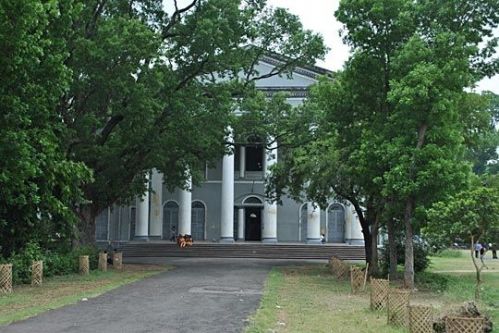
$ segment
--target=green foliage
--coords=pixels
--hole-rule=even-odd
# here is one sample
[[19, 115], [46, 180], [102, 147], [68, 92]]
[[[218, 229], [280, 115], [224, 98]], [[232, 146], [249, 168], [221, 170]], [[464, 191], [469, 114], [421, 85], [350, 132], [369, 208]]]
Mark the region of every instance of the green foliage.
[[415, 281], [418, 287], [418, 289], [428, 291], [436, 292], [441, 293], [447, 290], [449, 286], [451, 280], [447, 275], [423, 271], [416, 273], [415, 277]]
[[[69, 130], [63, 141], [72, 161], [82, 162], [94, 171], [95, 182], [84, 187], [89, 204], [81, 207], [82, 223], [79, 227], [83, 243], [94, 241], [95, 217], [99, 212], [115, 202], [127, 202], [145, 191], [145, 177], [153, 167], [163, 173], [167, 188], [184, 187], [189, 176], [195, 184], [202, 179], [206, 162], [212, 162], [222, 156], [227, 149], [224, 143], [229, 125], [234, 125], [233, 113], [247, 97], [255, 95], [254, 82], [263, 76], [286, 75], [297, 65], [314, 63], [316, 58], [324, 55], [325, 51], [321, 37], [304, 29], [298, 18], [283, 9], [266, 7], [266, 1], [214, 0], [194, 0], [186, 7], [173, 8], [170, 2], [163, 11], [163, 0], [136, 1], [133, 6], [123, 6], [122, 0], [94, 1], [77, 1], [81, 9], [78, 16], [73, 19], [72, 32], [68, 37], [68, 66], [72, 71], [71, 83], [60, 104], [60, 115]], [[285, 55], [272, 73], [258, 73], [256, 66], [258, 59], [268, 53]]]
[[7, 261], [12, 264], [12, 279], [14, 284], [29, 283], [31, 282], [31, 271], [32, 261], [39, 260], [43, 260], [44, 256], [43, 252], [39, 245], [33, 242], [28, 242], [25, 246], [23, 250], [18, 253], [13, 253], [11, 257]]
[[31, 271], [32, 261], [41, 260], [44, 262], [44, 276], [49, 277], [56, 275], [64, 275], [74, 273], [78, 273], [79, 269], [79, 256], [85, 255], [89, 256], [90, 269], [93, 270], [97, 269], [98, 263], [98, 248], [92, 245], [82, 246], [69, 250], [58, 251], [54, 250], [50, 251], [43, 251], [37, 243], [33, 242], [29, 242], [19, 253], [13, 253], [11, 257], [2, 260], [2, 262], [7, 262], [13, 265], [13, 284], [31, 283]]
[[434, 254], [435, 256], [445, 258], [459, 258], [463, 256], [463, 253], [459, 250], [450, 249], [446, 248]]
[[90, 172], [83, 164], [68, 160], [60, 143], [65, 135], [64, 123], [55, 111], [61, 97], [68, 90], [71, 71], [64, 63], [68, 57], [65, 36], [71, 27], [67, 20], [73, 15], [72, 0], [52, 1], [30, 0], [26, 1], [1, 1], [0, 6], [0, 110], [0, 222], [0, 240], [2, 255], [7, 256], [21, 249], [28, 240], [36, 241], [45, 247], [55, 242], [65, 241], [73, 235], [74, 216], [70, 208], [82, 201], [81, 185], [90, 179]]
[[449, 244], [458, 239], [466, 240], [470, 245], [472, 240], [475, 242], [485, 242], [491, 234], [495, 233], [499, 228], [499, 190], [496, 188], [490, 188], [483, 186], [479, 186], [460, 192], [453, 196], [449, 196], [446, 200], [435, 203], [427, 212], [429, 222], [424, 231], [430, 241], [442, 244]]
[[[422, 272], [428, 268], [430, 264], [429, 253], [430, 255], [430, 248], [421, 241], [415, 240], [413, 244], [414, 244], [414, 271], [417, 273]], [[388, 244], [386, 241], [384, 245], [380, 250], [380, 267], [383, 275], [388, 274], [389, 268], [389, 255]], [[396, 249], [397, 255], [397, 265], [405, 265], [405, 251], [403, 239], [398, 238], [397, 243]]]

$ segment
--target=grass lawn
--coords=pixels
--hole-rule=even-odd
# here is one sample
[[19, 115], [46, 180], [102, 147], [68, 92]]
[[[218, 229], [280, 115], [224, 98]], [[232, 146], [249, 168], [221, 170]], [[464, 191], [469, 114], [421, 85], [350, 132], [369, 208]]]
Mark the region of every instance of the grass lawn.
[[29, 285], [14, 286], [14, 293], [0, 296], [0, 325], [27, 318], [49, 310], [57, 308], [66, 305], [75, 303], [83, 298], [90, 298], [95, 297], [117, 287], [133, 282], [169, 269], [169, 266], [149, 265], [124, 265], [124, 271], [107, 270], [107, 272], [93, 271], [87, 276], [81, 276], [76, 274], [56, 277], [44, 280], [43, 286], [37, 287], [32, 287]]
[[349, 282], [337, 282], [324, 265], [315, 264], [301, 267], [286, 267], [274, 268], [269, 275], [260, 307], [253, 318], [251, 318], [246, 332], [256, 333], [283, 332], [311, 332], [366, 333], [389, 333], [404, 332], [406, 331], [386, 325], [386, 312], [370, 312], [369, 307], [369, 298], [367, 294], [351, 295]]
[[[297, 332], [320, 332], [357, 333], [382, 332], [387, 333], [408, 332], [404, 329], [391, 327], [386, 324], [386, 312], [373, 312], [369, 310], [369, 296], [367, 292], [351, 296], [349, 281], [338, 282], [324, 265], [318, 264], [303, 266], [273, 268], [266, 283], [264, 295], [259, 308], [248, 324], [246, 333]], [[423, 276], [428, 283], [418, 286], [419, 290], [413, 297], [411, 302], [415, 304], [432, 304], [440, 313], [456, 307], [473, 298], [474, 292], [474, 273], [465, 271], [473, 269], [469, 252], [462, 256], [455, 258], [432, 257], [432, 267]], [[499, 261], [488, 260], [489, 270], [483, 276], [484, 283], [482, 287], [480, 308], [489, 314], [495, 324], [494, 332], [499, 332]], [[443, 271], [446, 273], [434, 273]]]
[[[456, 302], [462, 302], [473, 299], [475, 283], [475, 272], [470, 255], [469, 251], [462, 251], [462, 256], [457, 258], [437, 257], [431, 257], [431, 263], [430, 272], [435, 272], [445, 277], [449, 280], [447, 289], [441, 293], [443, 299]], [[499, 333], [499, 259], [492, 260], [489, 252], [485, 261], [488, 268], [482, 270], [481, 299], [479, 303], [480, 307], [490, 315], [494, 325], [494, 332]]]

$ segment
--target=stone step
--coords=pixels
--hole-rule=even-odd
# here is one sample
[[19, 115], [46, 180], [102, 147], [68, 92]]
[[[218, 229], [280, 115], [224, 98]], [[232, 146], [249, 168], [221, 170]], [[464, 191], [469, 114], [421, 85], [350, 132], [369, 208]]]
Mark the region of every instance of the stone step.
[[259, 243], [241, 244], [197, 243], [195, 243], [192, 247], [180, 248], [174, 243], [162, 242], [131, 242], [124, 245], [122, 249], [124, 257], [196, 257], [229, 258], [252, 258], [275, 259], [328, 259], [332, 256], [336, 256], [341, 259], [354, 260], [365, 260], [364, 246], [342, 245], [316, 245], [294, 244], [263, 244]]

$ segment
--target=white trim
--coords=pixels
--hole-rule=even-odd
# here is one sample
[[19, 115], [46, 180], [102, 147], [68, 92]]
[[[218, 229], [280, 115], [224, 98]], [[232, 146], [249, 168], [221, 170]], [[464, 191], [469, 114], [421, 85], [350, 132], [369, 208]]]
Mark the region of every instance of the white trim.
[[[291, 72], [292, 78], [296, 75], [310, 81], [314, 82], [310, 84], [312, 85], [318, 82], [318, 79], [310, 78], [312, 77], [308, 76], [298, 73], [293, 70]], [[257, 65], [263, 64], [268, 67], [274, 69], [276, 66], [267, 62], [263, 59], [258, 61]], [[298, 68], [300, 68], [305, 71], [312, 73], [316, 75], [321, 75], [309, 70], [298, 66]], [[286, 74], [276, 75], [278, 77], [287, 77], [287, 72]], [[255, 87], [258, 89], [258, 86]], [[276, 60], [279, 61], [281, 60]]]
[[[266, 182], [263, 180], [253, 180], [255, 181], [249, 180], [235, 180], [234, 183], [243, 184], [254, 184], [252, 183], [259, 184], [263, 184]], [[208, 184], [220, 184], [223, 182], [220, 180], [208, 180], [210, 181], [205, 181], [201, 183]]]
[[[194, 203], [195, 202], [200, 202], [204, 207], [204, 239], [202, 240], [206, 240], [207, 238], [207, 205], [203, 200], [199, 199], [195, 199], [191, 201], [191, 212], [192, 210], [192, 206]], [[191, 219], [191, 223], [192, 224], [192, 221]], [[192, 234], [192, 229], [191, 232]], [[191, 227], [193, 226], [191, 225]]]
[[[242, 201], [241, 199], [241, 204], [244, 206], [253, 206], [258, 207], [263, 206], [263, 200], [258, 197], [258, 196], [254, 194], [249, 194], [251, 195], [247, 195]], [[250, 198], [255, 198], [261, 202], [259, 203], [246, 203], [244, 202]]]
[[171, 199], [166, 200], [162, 205], [163, 209], [164, 209], [164, 208], [168, 202], [172, 202], [176, 203], [178, 207], [180, 206], [177, 200]]

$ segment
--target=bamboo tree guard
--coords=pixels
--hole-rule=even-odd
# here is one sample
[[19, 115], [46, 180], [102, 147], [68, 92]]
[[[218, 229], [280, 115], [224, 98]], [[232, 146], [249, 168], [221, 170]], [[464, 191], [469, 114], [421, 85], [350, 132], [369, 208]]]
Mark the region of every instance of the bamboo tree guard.
[[1, 264], [0, 267], [0, 293], [11, 293], [12, 291], [12, 264]]
[[88, 275], [89, 273], [89, 256], [87, 255], [83, 256], [80, 256], [79, 259], [79, 273], [82, 275]]
[[364, 283], [364, 273], [362, 269], [358, 267], [352, 266], [350, 269], [350, 277], [352, 293], [356, 293], [362, 290]]
[[446, 333], [483, 333], [485, 330], [485, 318], [481, 317], [472, 318], [466, 317], [449, 316], [445, 318], [445, 325]]
[[122, 256], [122, 252], [114, 252], [113, 255], [113, 268], [114, 268], [118, 270], [122, 270], [123, 269]]
[[409, 327], [411, 333], [433, 333], [433, 308], [430, 306], [417, 305], [409, 306]]
[[411, 292], [410, 290], [394, 289], [388, 292], [387, 308], [387, 312], [388, 324], [399, 326], [408, 327], [408, 323], [409, 319], [408, 311], [409, 301]]
[[107, 253], [103, 252], [99, 253], [98, 269], [101, 271], [106, 272], [107, 270]]
[[335, 275], [337, 279], [343, 279], [348, 278], [349, 273], [350, 271], [350, 267], [343, 261], [337, 258], [333, 258], [332, 263], [333, 274]]
[[38, 286], [42, 285], [43, 279], [43, 261], [33, 261], [32, 264], [32, 270], [31, 268], [32, 274], [32, 278], [31, 285], [34, 286]]
[[385, 279], [379, 279], [371, 278], [370, 283], [371, 287], [370, 294], [370, 306], [371, 310], [382, 310], [386, 308], [389, 288], [389, 280]]

